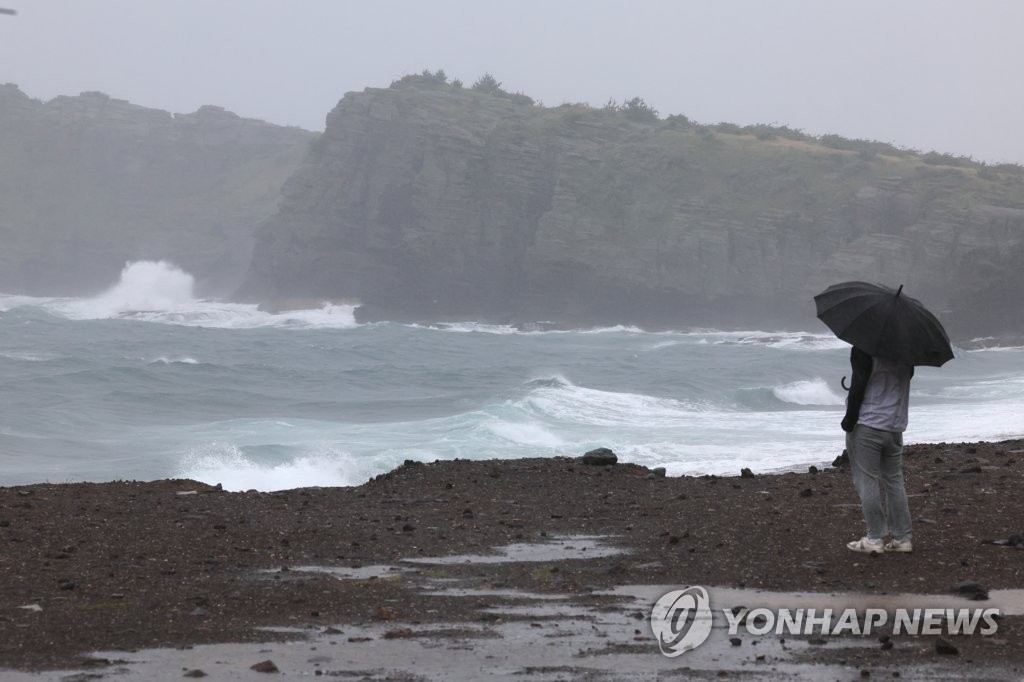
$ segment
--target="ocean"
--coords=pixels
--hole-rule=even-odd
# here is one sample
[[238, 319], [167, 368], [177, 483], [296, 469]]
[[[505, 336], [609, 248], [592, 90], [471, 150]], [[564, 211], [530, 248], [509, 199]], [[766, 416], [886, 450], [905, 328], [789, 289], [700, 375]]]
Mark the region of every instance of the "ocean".
[[[269, 313], [253, 305], [194, 298], [192, 276], [166, 262], [129, 263], [108, 291], [85, 298], [45, 298], [0, 294], [0, 484], [189, 478], [235, 490], [357, 485], [406, 461], [576, 456], [596, 447], [610, 447], [622, 461], [666, 469], [669, 475], [799, 470], [829, 464], [843, 450], [841, 377], [849, 373], [848, 348], [815, 319], [808, 318], [805, 329], [728, 331], [688, 328], [682, 319], [678, 331], [651, 332], [625, 326], [569, 331], [523, 331], [510, 327], [464, 322], [423, 325], [384, 322], [357, 324], [352, 306], [326, 304], [315, 309]], [[907, 443], [1000, 440], [1024, 435], [1024, 347], [956, 350], [956, 358], [942, 368], [918, 368], [913, 384]]]

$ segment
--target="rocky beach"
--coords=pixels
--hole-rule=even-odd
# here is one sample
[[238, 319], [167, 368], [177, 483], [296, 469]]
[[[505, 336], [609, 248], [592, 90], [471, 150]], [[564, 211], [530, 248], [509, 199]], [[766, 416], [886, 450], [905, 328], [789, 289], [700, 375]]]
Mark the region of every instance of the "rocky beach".
[[[502, 669], [518, 679], [617, 679], [652, 670], [680, 672], [693, 659], [661, 657], [649, 623], [650, 605], [664, 591], [698, 584], [751, 600], [770, 594], [784, 607], [787, 594], [857, 595], [913, 602], [913, 594], [947, 597], [960, 606], [1003, 607], [995, 635], [837, 637], [823, 640], [769, 635], [728, 642], [701, 666], [708, 677], [729, 669], [764, 676], [792, 674], [831, 679], [837, 669], [855, 676], [890, 675], [922, 666], [940, 676], [990, 670], [992, 680], [1024, 672], [1022, 625], [1024, 441], [908, 445], [904, 455], [914, 525], [914, 553], [871, 556], [849, 553], [844, 543], [862, 535], [863, 524], [847, 466], [823, 464], [803, 472], [670, 478], [631, 464], [589, 465], [580, 456], [513, 460], [410, 462], [357, 487], [231, 493], [191, 480], [34, 485], [0, 488], [0, 665], [11, 676], [126, 674], [136, 665], [129, 652], [175, 650], [180, 659], [161, 673], [172, 677], [214, 674], [215, 658], [201, 653], [203, 644], [259, 644], [244, 674], [271, 667], [295, 675], [338, 675], [368, 679], [459, 679], [459, 651], [482, 677], [491, 676], [481, 653], [508, 635], [501, 628], [517, 626], [528, 651]], [[588, 621], [592, 648], [559, 648], [555, 666], [545, 645], [559, 644], [558, 631]], [[409, 649], [448, 651], [451, 673], [436, 677]], [[953, 592], [966, 583], [980, 586], [991, 598], [972, 602]], [[292, 643], [291, 658], [273, 660], [274, 643]], [[367, 658], [361, 654], [389, 642], [398, 649]], [[315, 641], [308, 656], [295, 658], [295, 643]]]

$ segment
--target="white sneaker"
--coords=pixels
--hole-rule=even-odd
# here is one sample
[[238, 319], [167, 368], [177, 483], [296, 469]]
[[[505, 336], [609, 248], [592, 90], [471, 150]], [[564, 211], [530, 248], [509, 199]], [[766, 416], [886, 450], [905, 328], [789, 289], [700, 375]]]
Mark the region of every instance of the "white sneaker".
[[894, 538], [885, 543], [884, 548], [885, 552], [893, 552], [908, 553], [913, 551], [912, 546], [911, 538], [900, 540]]
[[872, 540], [866, 536], [858, 540], [847, 543], [846, 548], [852, 551], [871, 554], [882, 554], [885, 550], [885, 544], [882, 539]]

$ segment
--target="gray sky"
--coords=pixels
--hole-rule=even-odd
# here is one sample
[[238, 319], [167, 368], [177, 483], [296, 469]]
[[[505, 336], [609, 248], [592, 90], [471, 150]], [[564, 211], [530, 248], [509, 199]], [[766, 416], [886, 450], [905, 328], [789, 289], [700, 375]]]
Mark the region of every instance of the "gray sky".
[[39, 100], [93, 89], [146, 106], [186, 113], [211, 103], [249, 117], [322, 131], [325, 115], [347, 91], [384, 86], [405, 74], [442, 68], [468, 85], [489, 71], [510, 91], [520, 91], [549, 106], [580, 101], [598, 106], [639, 96], [663, 115], [682, 113], [701, 123], [780, 124], [816, 135], [830, 133], [889, 142], [901, 147], [969, 156], [982, 161], [1024, 163], [1024, 93], [1020, 71], [1024, 63], [1024, 2], [1015, 0], [336, 0], [0, 0], [0, 6], [18, 10], [18, 16], [0, 15], [0, 82], [11, 82]]

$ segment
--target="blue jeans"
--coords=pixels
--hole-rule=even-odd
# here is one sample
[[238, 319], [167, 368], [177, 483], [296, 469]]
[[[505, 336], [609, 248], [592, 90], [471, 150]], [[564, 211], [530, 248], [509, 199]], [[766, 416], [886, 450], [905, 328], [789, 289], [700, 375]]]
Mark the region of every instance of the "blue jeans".
[[[902, 470], [902, 434], [875, 429], [858, 423], [852, 431], [846, 434], [846, 443], [851, 465], [854, 486], [859, 495], [869, 538], [878, 539], [891, 535], [894, 539], [905, 540], [911, 538], [911, 519]], [[885, 507], [880, 491], [884, 491]]]

